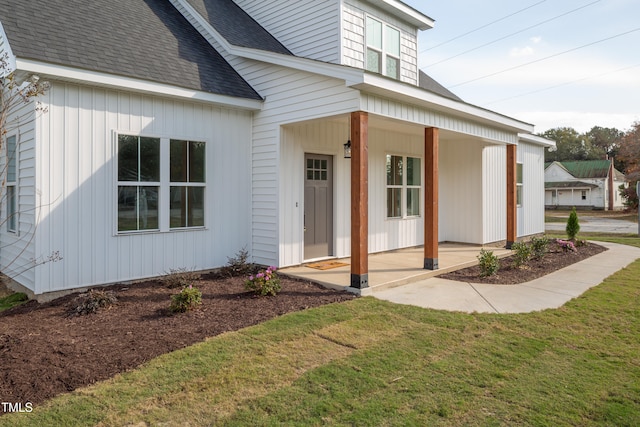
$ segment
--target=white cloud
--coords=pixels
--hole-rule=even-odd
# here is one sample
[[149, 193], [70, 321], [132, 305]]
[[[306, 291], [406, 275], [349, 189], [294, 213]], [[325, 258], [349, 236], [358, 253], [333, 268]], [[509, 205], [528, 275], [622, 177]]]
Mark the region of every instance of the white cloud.
[[510, 58], [511, 57], [521, 57], [530, 56], [534, 54], [534, 50], [532, 47], [528, 46], [527, 47], [521, 48], [512, 48], [509, 53]]
[[532, 42], [535, 44], [539, 44], [542, 40], [542, 37], [538, 36], [534, 37], [531, 37], [530, 40]]

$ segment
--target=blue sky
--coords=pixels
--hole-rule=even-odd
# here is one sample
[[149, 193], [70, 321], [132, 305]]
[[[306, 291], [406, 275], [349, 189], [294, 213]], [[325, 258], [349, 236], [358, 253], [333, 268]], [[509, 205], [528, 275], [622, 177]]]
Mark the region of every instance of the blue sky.
[[419, 67], [468, 102], [536, 125], [536, 133], [562, 126], [572, 127], [581, 132], [587, 131], [594, 126], [613, 127], [627, 131], [635, 121], [640, 121], [640, 16], [640, 0], [490, 0], [482, 2], [467, 0], [404, 0], [410, 5], [436, 20], [435, 28], [419, 33]]

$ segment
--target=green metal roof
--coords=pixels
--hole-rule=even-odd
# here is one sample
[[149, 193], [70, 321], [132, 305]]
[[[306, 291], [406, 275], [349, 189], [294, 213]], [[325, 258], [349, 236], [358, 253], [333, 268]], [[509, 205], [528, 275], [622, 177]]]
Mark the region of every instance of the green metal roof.
[[579, 188], [596, 188], [599, 186], [594, 184], [577, 181], [564, 181], [562, 182], [545, 182], [545, 189], [558, 189]]
[[[610, 164], [610, 160], [587, 160], [583, 161], [570, 161], [556, 162], [566, 169], [570, 174], [579, 179], [606, 178], [608, 175]], [[624, 180], [624, 175], [620, 172], [614, 169], [615, 180]], [[553, 163], [545, 163], [545, 169], [549, 167]]]

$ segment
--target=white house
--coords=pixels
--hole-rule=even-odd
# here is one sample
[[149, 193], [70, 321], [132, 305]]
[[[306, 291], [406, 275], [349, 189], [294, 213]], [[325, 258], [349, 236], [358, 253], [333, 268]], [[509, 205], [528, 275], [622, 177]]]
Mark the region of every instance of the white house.
[[583, 161], [553, 162], [545, 165], [545, 206], [550, 209], [575, 207], [585, 209], [602, 209], [615, 210], [624, 208], [624, 202], [619, 193], [619, 186], [626, 184], [625, 176], [613, 166], [613, 160], [589, 160]]
[[[544, 148], [554, 143], [533, 135], [533, 125], [466, 103], [417, 68], [417, 32], [434, 27], [433, 19], [397, 0], [117, 0], [88, 2], [0, 0], [1, 45], [15, 63], [16, 75], [24, 79], [35, 74], [51, 83], [51, 89], [39, 100], [48, 111], [23, 124], [15, 135], [17, 175], [15, 204], [3, 204], [3, 217], [17, 218], [12, 228], [4, 226], [0, 233], [0, 266], [21, 287], [37, 295], [156, 276], [173, 268], [208, 269], [221, 266], [243, 246], [248, 249], [254, 262], [284, 267], [324, 258], [352, 256], [352, 287], [368, 286], [368, 254], [424, 244], [424, 268], [438, 268], [438, 242], [448, 241], [482, 244], [505, 241], [508, 246], [520, 237], [544, 232]], [[38, 263], [57, 250], [62, 261]], [[351, 159], [344, 157], [347, 140], [351, 148]]]

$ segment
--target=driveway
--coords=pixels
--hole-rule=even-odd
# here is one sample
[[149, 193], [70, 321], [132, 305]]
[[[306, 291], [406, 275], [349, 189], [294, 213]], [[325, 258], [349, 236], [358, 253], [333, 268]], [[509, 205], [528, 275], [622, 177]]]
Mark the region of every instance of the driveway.
[[[585, 215], [586, 216], [579, 216], [580, 224], [580, 231], [587, 232], [619, 233], [624, 234], [630, 233], [633, 234], [638, 234], [638, 224], [630, 221], [609, 218], [605, 218]], [[548, 231], [565, 231], [566, 226], [566, 222], [545, 223], [545, 229]]]

